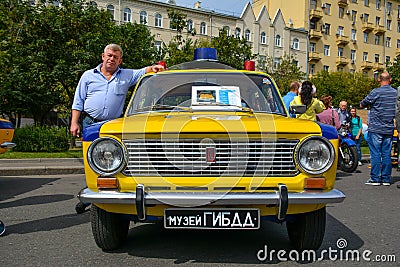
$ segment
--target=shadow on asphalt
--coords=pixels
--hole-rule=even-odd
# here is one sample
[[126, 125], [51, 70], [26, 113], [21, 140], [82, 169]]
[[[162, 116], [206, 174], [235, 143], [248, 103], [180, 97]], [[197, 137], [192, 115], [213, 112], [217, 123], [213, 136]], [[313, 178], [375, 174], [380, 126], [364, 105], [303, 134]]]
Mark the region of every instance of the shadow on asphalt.
[[[25, 178], [11, 177], [0, 177], [0, 201], [12, 198], [18, 195], [28, 192], [32, 191], [41, 187], [46, 184], [53, 182], [60, 178], [29, 178], [23, 177]], [[12, 189], [11, 191], [10, 185], [12, 185]]]
[[[175, 264], [188, 263], [225, 263], [248, 264], [258, 264], [262, 263], [273, 264], [281, 262], [277, 255], [278, 250], [286, 251], [285, 257], [288, 258], [289, 252], [294, 253], [288, 237], [285, 224], [279, 224], [263, 221], [261, 229], [253, 231], [238, 231], [220, 230], [216, 231], [186, 230], [168, 230], [164, 229], [162, 223], [158, 222], [154, 224], [138, 224], [134, 227], [130, 229], [128, 239], [119, 250], [116, 250], [108, 253], [127, 253], [132, 256], [146, 258], [173, 259]], [[332, 216], [328, 214], [327, 219], [326, 235], [321, 248], [315, 252], [316, 258], [322, 260], [330, 260], [326, 251], [333, 250], [339, 250], [337, 245], [340, 240], [350, 243], [345, 249], [348, 250], [356, 250], [362, 247], [364, 243], [354, 232]], [[313, 258], [304, 260], [300, 256], [296, 262], [303, 263], [307, 263], [317, 261]], [[257, 254], [260, 250], [264, 251], [259, 255], [264, 255], [266, 250], [268, 257], [262, 260], [258, 259]]]
[[0, 209], [7, 208], [22, 206], [36, 205], [41, 204], [51, 203], [63, 201], [75, 198], [75, 196], [74, 195], [66, 194], [59, 194], [55, 195], [50, 195], [34, 196], [3, 203], [0, 203]]

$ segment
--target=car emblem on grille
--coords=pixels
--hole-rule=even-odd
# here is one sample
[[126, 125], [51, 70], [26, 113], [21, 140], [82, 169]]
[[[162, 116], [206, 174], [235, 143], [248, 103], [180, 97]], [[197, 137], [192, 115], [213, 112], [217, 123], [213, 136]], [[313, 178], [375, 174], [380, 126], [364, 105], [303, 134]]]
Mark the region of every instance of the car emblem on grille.
[[211, 163], [216, 162], [216, 152], [214, 147], [207, 147], [206, 150], [206, 161], [207, 163]]

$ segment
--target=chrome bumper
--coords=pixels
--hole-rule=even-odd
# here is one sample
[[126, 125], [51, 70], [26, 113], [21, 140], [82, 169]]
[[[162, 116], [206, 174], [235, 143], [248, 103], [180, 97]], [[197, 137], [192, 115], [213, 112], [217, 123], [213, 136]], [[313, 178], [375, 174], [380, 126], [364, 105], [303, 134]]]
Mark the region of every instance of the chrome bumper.
[[11, 142], [5, 142], [0, 144], [0, 148], [12, 148], [16, 146], [16, 144]]
[[145, 192], [142, 185], [139, 185], [136, 192], [127, 193], [123, 193], [116, 191], [103, 191], [95, 192], [87, 188], [81, 190], [78, 195], [80, 201], [88, 203], [121, 204], [136, 204], [138, 199], [143, 200], [144, 204], [164, 204], [190, 207], [202, 205], [229, 205], [274, 204], [279, 205], [283, 198], [287, 198], [288, 204], [318, 204], [337, 203], [342, 202], [345, 198], [345, 194], [336, 189], [330, 191], [314, 190], [307, 190], [297, 193], [285, 192], [286, 186], [282, 186], [274, 192], [252, 192], [240, 193], [230, 192], [226, 193], [204, 192]]

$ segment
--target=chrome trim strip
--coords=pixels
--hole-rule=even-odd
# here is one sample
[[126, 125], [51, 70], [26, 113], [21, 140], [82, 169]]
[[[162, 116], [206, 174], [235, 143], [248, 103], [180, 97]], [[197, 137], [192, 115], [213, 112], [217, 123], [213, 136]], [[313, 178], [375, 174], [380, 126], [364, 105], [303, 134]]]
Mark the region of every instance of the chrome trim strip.
[[[145, 204], [163, 204], [183, 206], [210, 205], [230, 205], [271, 204], [279, 205], [279, 191], [265, 193], [253, 192], [242, 193], [230, 192], [225, 194], [216, 192], [145, 192]], [[345, 199], [345, 194], [336, 189], [330, 191], [314, 190], [307, 190], [297, 193], [288, 193], [288, 204], [316, 204], [339, 203]], [[102, 191], [96, 192], [86, 188], [79, 192], [78, 197], [82, 202], [93, 203], [116, 204], [136, 204], [136, 192], [126, 193], [122, 193], [115, 191]]]
[[16, 146], [16, 144], [11, 142], [5, 142], [1, 144], [0, 147], [1, 148], [12, 148]]

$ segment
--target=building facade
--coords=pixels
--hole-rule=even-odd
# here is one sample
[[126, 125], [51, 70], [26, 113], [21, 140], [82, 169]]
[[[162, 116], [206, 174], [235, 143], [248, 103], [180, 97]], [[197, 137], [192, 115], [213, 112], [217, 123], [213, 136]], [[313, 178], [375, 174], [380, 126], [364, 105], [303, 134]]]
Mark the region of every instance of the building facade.
[[249, 3], [244, 7], [240, 17], [220, 13], [210, 10], [202, 8], [200, 1], [196, 2], [192, 8], [175, 5], [173, 1], [133, 0], [96, 0], [91, 2], [96, 4], [98, 7], [109, 11], [112, 15], [117, 24], [134, 22], [146, 25], [155, 37], [157, 47], [161, 46], [163, 42], [167, 43], [176, 35], [176, 31], [170, 28], [170, 21], [168, 17], [168, 9], [172, 8], [182, 13], [187, 15], [188, 28], [195, 30], [196, 34], [192, 39], [211, 38], [219, 35], [219, 30], [225, 28], [229, 34], [239, 37], [244, 37], [252, 48], [252, 52], [262, 60], [268, 56], [273, 57], [276, 67], [279, 63], [279, 59], [285, 55], [293, 55], [299, 67], [306, 72], [307, 64], [307, 31], [303, 28], [292, 27], [286, 23], [280, 10], [274, 11], [274, 16], [272, 19], [266, 7], [261, 8], [256, 14]]
[[293, 27], [302, 27], [309, 29], [308, 66], [310, 76], [322, 70], [333, 71], [362, 72], [366, 75], [373, 76], [386, 69], [386, 62], [392, 62], [400, 52], [400, 1], [372, 0], [253, 0], [253, 8], [255, 12], [265, 7], [272, 11], [281, 9], [286, 21], [293, 23]]

